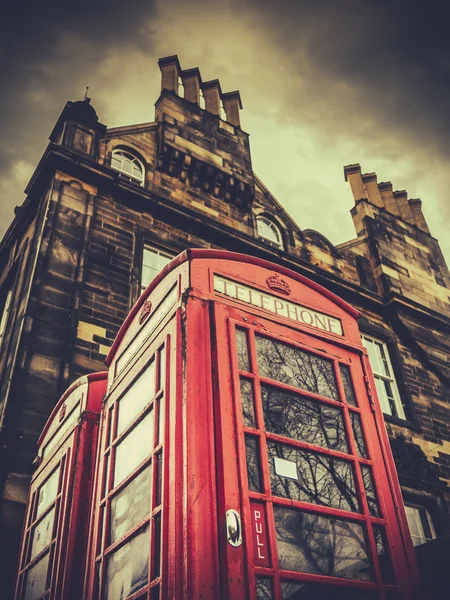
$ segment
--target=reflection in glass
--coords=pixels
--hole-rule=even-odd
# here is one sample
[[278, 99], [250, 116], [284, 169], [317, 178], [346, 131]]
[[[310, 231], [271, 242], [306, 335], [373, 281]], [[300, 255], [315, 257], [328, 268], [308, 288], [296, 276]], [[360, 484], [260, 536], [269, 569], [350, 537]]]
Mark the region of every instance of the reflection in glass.
[[244, 426], [249, 427], [256, 427], [254, 410], [253, 389], [252, 382], [246, 379], [242, 378], [240, 380], [240, 388], [242, 407], [243, 418]]
[[160, 367], [158, 381], [158, 390], [162, 388], [163, 390], [165, 387], [166, 365], [166, 348], [167, 347], [163, 346], [160, 351]]
[[263, 577], [256, 577], [256, 600], [272, 600], [273, 596], [272, 595], [272, 583], [271, 579]]
[[149, 548], [149, 529], [148, 525], [145, 529], [126, 544], [107, 558], [106, 563], [105, 591], [104, 600], [122, 600], [135, 592], [147, 584], [148, 576]]
[[274, 506], [274, 513], [279, 561], [280, 568], [293, 571], [340, 577], [367, 581], [372, 579], [372, 574], [367, 553], [363, 527], [359, 524], [351, 522]]
[[260, 460], [259, 462], [259, 446], [258, 441], [256, 438], [246, 435], [245, 438], [248, 481], [249, 490], [257, 492], [261, 492]]
[[58, 491], [59, 476], [60, 468], [58, 467], [39, 488], [37, 504], [36, 517], [43, 513], [45, 510], [56, 498]]
[[265, 337], [257, 336], [256, 341], [259, 371], [261, 376], [336, 400], [338, 400], [338, 396], [332, 361]]
[[395, 583], [395, 578], [392, 564], [388, 548], [384, 527], [376, 525], [373, 525], [373, 529], [379, 561], [382, 578], [385, 583]]
[[348, 404], [352, 406], [357, 406], [356, 399], [350, 372], [350, 368], [348, 365], [340, 364], [340, 371], [345, 394], [345, 398]]
[[356, 443], [358, 456], [365, 458], [368, 457], [364, 440], [362, 429], [361, 419], [358, 413], [352, 412], [349, 411], [352, 425], [353, 432]]
[[154, 554], [153, 565], [154, 566], [153, 573], [153, 578], [159, 577], [160, 573], [161, 559], [161, 513], [158, 513], [154, 518], [154, 528], [153, 532], [154, 538], [154, 545], [153, 550]]
[[369, 509], [371, 516], [378, 517], [380, 516], [374, 485], [373, 481], [371, 468], [366, 466], [361, 465], [361, 469], [362, 477]]
[[250, 371], [250, 364], [248, 347], [247, 334], [246, 330], [236, 328], [236, 339], [238, 358], [238, 369], [245, 371]]
[[135, 381], [125, 394], [121, 398], [118, 403], [118, 412], [117, 435], [123, 432], [126, 428], [152, 399], [155, 393], [155, 360], [152, 361], [139, 377]]
[[155, 483], [156, 490], [155, 491], [155, 508], [161, 504], [162, 494], [162, 454], [160, 451], [156, 456], [154, 462], [156, 472]]
[[[267, 443], [272, 494], [299, 501], [328, 506], [334, 508], [356, 512], [359, 510], [352, 467], [351, 463], [316, 453], [309, 452], [301, 449], [286, 445], [272, 442]], [[277, 473], [275, 462], [276, 456], [295, 465], [293, 471], [297, 473], [297, 479]]]
[[377, 593], [345, 587], [341, 587], [328, 585], [303, 583], [292, 581], [282, 581], [281, 583], [283, 600], [376, 600], [380, 597]]
[[149, 514], [150, 510], [151, 490], [151, 466], [149, 466], [136, 477], [122, 490], [111, 500], [111, 510], [110, 543], [114, 543], [135, 525]]
[[118, 445], [116, 449], [114, 476], [114, 487], [124, 479], [147, 457], [151, 454], [153, 447], [154, 432], [153, 409], [146, 416]]
[[53, 527], [55, 512], [55, 507], [53, 507], [51, 511], [36, 525], [33, 531], [32, 538], [30, 561], [35, 557], [49, 545], [52, 539]]
[[298, 394], [262, 384], [261, 390], [265, 427], [266, 431], [295, 439], [319, 446], [343, 452], [348, 452], [343, 418], [340, 409], [303, 397]]
[[158, 432], [158, 436], [157, 445], [163, 443], [164, 439], [165, 412], [165, 400], [163, 395], [162, 395], [159, 400], [159, 415]]
[[48, 553], [30, 569], [27, 574], [25, 587], [24, 600], [35, 600], [42, 596], [47, 586], [47, 576], [49, 561], [49, 553]]

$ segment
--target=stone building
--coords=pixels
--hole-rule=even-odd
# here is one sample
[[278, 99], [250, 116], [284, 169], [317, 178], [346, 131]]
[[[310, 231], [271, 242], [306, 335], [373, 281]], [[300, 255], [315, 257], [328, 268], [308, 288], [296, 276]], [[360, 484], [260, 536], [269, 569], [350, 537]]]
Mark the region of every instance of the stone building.
[[333, 292], [361, 311], [360, 328], [367, 347], [407, 509], [409, 523], [428, 589], [437, 592], [440, 584], [432, 570], [448, 551], [450, 485], [450, 343], [446, 335], [450, 328], [450, 275], [436, 239], [430, 234], [419, 199], [408, 199], [406, 191], [394, 191], [391, 182], [378, 183], [376, 173], [362, 174], [359, 164], [346, 166], [344, 172], [355, 201], [351, 210], [357, 237], [336, 247], [317, 231], [300, 229], [253, 171], [248, 136], [240, 127], [240, 92], [223, 92], [218, 80], [202, 81], [198, 68], [182, 70], [176, 55], [159, 60], [162, 76], [161, 95], [156, 101], [154, 122], [110, 128], [102, 124], [88, 99], [67, 103], [50, 135], [50, 142], [26, 189], [26, 196], [0, 246], [0, 369], [2, 566], [7, 574], [14, 571], [29, 480], [33, 469], [37, 439], [55, 403], [68, 385], [83, 374], [104, 369], [104, 360], [122, 322], [143, 290], [166, 263], [185, 248], [220, 248], [253, 255], [292, 269]]

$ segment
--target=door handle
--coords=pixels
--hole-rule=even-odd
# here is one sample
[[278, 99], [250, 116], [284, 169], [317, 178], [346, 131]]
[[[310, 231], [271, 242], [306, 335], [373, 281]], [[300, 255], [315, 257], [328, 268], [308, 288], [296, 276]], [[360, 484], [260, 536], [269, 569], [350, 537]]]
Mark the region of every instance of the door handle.
[[228, 543], [234, 547], [239, 547], [242, 543], [242, 535], [241, 518], [238, 512], [233, 509], [229, 509], [226, 513], [226, 527], [227, 539]]

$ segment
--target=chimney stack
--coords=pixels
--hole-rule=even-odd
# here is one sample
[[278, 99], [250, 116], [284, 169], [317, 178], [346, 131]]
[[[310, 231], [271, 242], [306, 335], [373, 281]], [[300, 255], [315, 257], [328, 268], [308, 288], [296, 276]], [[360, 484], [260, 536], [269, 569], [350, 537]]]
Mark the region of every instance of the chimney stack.
[[161, 90], [166, 89], [174, 92], [178, 94], [178, 81], [180, 76], [181, 70], [179, 61], [177, 55], [171, 56], [159, 59], [158, 63], [162, 74], [161, 86]]
[[181, 76], [184, 86], [184, 98], [193, 103], [199, 104], [199, 94], [202, 84], [201, 76], [199, 70], [197, 67], [189, 69], [182, 71]]
[[239, 91], [234, 91], [222, 94], [222, 99], [227, 119], [226, 120], [230, 123], [235, 126], [240, 127], [240, 111], [243, 108], [241, 100]]
[[207, 111], [218, 116], [220, 115], [220, 101], [222, 94], [220, 84], [218, 79], [213, 80], [209, 81], [203, 83], [202, 88], [205, 100], [206, 108]]

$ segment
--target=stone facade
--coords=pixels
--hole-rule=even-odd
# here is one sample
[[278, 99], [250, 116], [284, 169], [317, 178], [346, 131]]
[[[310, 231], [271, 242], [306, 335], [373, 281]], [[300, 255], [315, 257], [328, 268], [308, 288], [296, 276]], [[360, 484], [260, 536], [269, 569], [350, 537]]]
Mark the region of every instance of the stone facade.
[[[198, 69], [181, 70], [176, 56], [160, 60], [162, 87], [153, 122], [110, 129], [101, 124], [89, 100], [67, 103], [50, 137], [50, 142], [28, 186], [26, 196], [0, 246], [0, 308], [5, 309], [9, 289], [12, 293], [0, 349], [0, 392], [2, 492], [1, 515], [6, 554], [1, 561], [13, 571], [16, 558], [12, 549], [17, 545], [38, 436], [54, 404], [70, 383], [85, 373], [102, 370], [106, 354], [140, 290], [143, 248], [147, 244], [173, 256], [188, 247], [219, 248], [255, 255], [290, 268], [328, 288], [361, 311], [360, 330], [387, 344], [406, 417], [385, 416], [405, 500], [428, 508], [439, 540], [449, 532], [447, 513], [450, 502], [450, 342], [446, 335], [450, 327], [450, 276], [438, 244], [429, 231], [418, 199], [408, 199], [406, 191], [394, 192], [391, 183], [378, 183], [375, 174], [362, 174], [358, 164], [344, 168], [355, 200], [351, 212], [358, 237], [336, 247], [317, 231], [301, 230], [253, 172], [248, 135], [239, 127], [240, 93], [222, 93], [218, 80], [203, 83]], [[142, 184], [111, 166], [112, 151], [121, 149], [137, 158], [145, 169]], [[268, 216], [281, 232], [282, 246], [258, 235], [257, 216]], [[178, 78], [184, 83], [184, 98], [179, 96]], [[200, 107], [202, 91], [206, 109]]]

